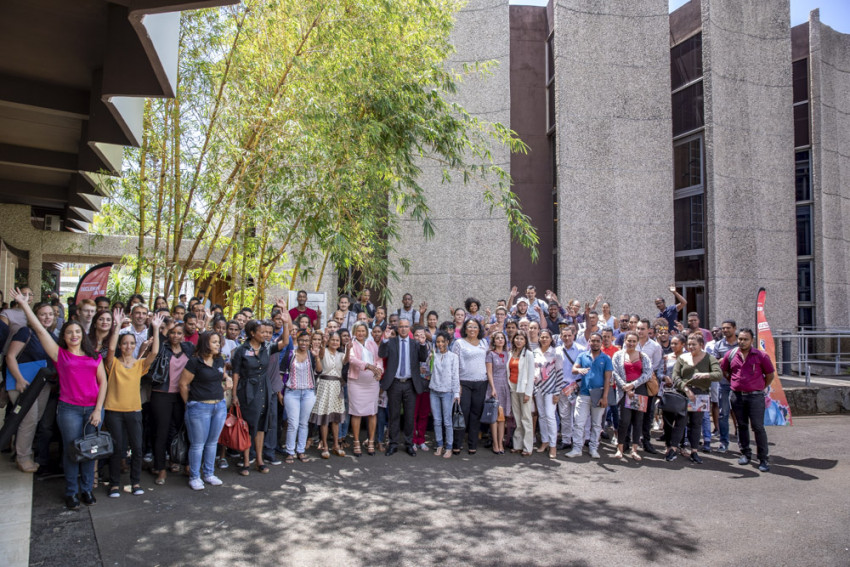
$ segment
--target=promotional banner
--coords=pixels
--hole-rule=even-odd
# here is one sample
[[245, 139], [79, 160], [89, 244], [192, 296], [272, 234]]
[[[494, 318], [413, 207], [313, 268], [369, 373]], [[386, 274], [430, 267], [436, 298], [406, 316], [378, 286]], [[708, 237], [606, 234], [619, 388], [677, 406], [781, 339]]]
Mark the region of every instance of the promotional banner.
[[94, 300], [97, 297], [106, 295], [109, 276], [113, 263], [109, 262], [96, 265], [87, 271], [81, 278], [76, 289], [75, 298], [77, 305], [84, 299], [90, 299]]
[[764, 308], [766, 293], [765, 288], [760, 288], [757, 298], [756, 320], [757, 324], [757, 347], [768, 355], [775, 369], [777, 369], [776, 376], [766, 391], [764, 425], [792, 425], [791, 412], [779, 378], [778, 368], [776, 363], [775, 350], [775, 345], [771, 330], [764, 313]]

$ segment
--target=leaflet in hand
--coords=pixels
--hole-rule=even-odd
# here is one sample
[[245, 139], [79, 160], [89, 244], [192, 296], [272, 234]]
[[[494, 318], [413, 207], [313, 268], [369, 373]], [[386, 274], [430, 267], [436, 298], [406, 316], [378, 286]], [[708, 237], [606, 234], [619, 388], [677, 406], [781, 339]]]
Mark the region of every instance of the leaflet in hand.
[[702, 412], [710, 410], [710, 394], [699, 394], [695, 396], [695, 401], [688, 401], [687, 411], [692, 412]]
[[648, 405], [648, 397], [644, 395], [637, 394], [632, 397], [626, 394], [624, 407], [631, 410], [635, 411], [646, 412]]

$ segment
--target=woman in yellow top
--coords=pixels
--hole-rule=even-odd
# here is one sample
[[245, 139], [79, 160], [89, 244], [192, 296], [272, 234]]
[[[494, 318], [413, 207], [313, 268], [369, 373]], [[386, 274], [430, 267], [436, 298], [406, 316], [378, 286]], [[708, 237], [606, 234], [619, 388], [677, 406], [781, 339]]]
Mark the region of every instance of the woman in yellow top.
[[120, 496], [120, 484], [122, 449], [126, 435], [132, 454], [130, 472], [133, 495], [145, 494], [140, 485], [142, 458], [142, 420], [140, 386], [141, 378], [147, 373], [159, 350], [160, 328], [164, 319], [164, 313], [158, 313], [152, 318], [153, 336], [138, 352], [143, 353], [148, 346], [152, 346], [145, 358], [136, 359], [133, 355], [136, 345], [135, 336], [131, 333], [119, 334], [125, 315], [121, 309], [115, 309], [113, 313], [113, 321], [115, 328], [110, 338], [106, 363], [108, 374], [107, 393], [104, 407], [106, 411], [105, 422], [113, 440], [114, 450], [109, 462], [110, 476], [109, 497], [116, 498]]

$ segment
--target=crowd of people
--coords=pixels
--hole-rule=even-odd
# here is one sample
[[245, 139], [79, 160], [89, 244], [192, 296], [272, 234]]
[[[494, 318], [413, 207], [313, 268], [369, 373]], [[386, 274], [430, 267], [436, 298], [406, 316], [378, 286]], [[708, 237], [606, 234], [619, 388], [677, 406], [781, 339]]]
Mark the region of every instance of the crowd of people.
[[[426, 452], [443, 459], [485, 448], [498, 455], [582, 457], [601, 458], [600, 443], [610, 442], [614, 459], [640, 460], [661, 453], [668, 462], [683, 456], [700, 465], [702, 453], [728, 453], [730, 438], [729, 415], [735, 425], [741, 466], [753, 461], [749, 429], [754, 433], [759, 471], [769, 471], [768, 444], [764, 426], [765, 392], [776, 374], [768, 356], [753, 346], [753, 331], [728, 320], [711, 330], [701, 328], [698, 313], [685, 311], [686, 301], [671, 285], [673, 305], [658, 296], [652, 318], [626, 313], [617, 316], [601, 296], [583, 306], [577, 299], [563, 303], [549, 290], [540, 299], [533, 285], [521, 297], [516, 287], [491, 310], [470, 297], [444, 320], [423, 301], [415, 308], [412, 295], [406, 293], [398, 310], [372, 304], [369, 289], [354, 299], [342, 294], [329, 319], [307, 306], [307, 292], [298, 291], [296, 306], [277, 299], [268, 319], [257, 320], [249, 307], [226, 319], [223, 308], [200, 295], [171, 306], [165, 297], [157, 297], [149, 308], [140, 294], [113, 304], [105, 297], [83, 300], [66, 310], [58, 301], [34, 304], [32, 289], [15, 289], [12, 306], [0, 312], [0, 332], [10, 409], [32, 380], [34, 368], [55, 366], [57, 383], [42, 390], [19, 424], [11, 449], [21, 472], [41, 474], [51, 471], [51, 442], [58, 427], [67, 508], [95, 504], [94, 487], [102, 484], [109, 497], [121, 497], [122, 474], [129, 473], [131, 494], [143, 494], [143, 468], [149, 468], [157, 485], [165, 484], [169, 474], [185, 474], [192, 490], [223, 484], [218, 471], [232, 467], [242, 476], [269, 473], [271, 466], [319, 457], [393, 455], [401, 449], [413, 458]], [[111, 434], [115, 450], [107, 460], [75, 462], [67, 449], [71, 443], [102, 426]], [[218, 444], [229, 412], [237, 409], [249, 428], [251, 446], [239, 452]], [[173, 441], [183, 430], [188, 440], [187, 463], [169, 452]], [[654, 446], [653, 432], [665, 445], [661, 451]]]

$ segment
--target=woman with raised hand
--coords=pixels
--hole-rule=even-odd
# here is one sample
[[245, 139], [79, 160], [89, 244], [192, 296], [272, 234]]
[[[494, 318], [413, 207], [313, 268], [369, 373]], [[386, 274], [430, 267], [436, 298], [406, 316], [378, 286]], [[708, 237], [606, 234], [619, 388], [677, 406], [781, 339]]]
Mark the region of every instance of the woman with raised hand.
[[[136, 359], [133, 354], [136, 350], [136, 336], [132, 333], [112, 333], [109, 344], [106, 365], [108, 373], [108, 387], [104, 406], [106, 411], [105, 420], [108, 430], [112, 436], [115, 449], [109, 460], [110, 479], [109, 488], [109, 497], [114, 498], [120, 497], [121, 464], [125, 438], [131, 451], [130, 476], [133, 495], [143, 495], [144, 491], [140, 486], [143, 451], [142, 446], [142, 405], [140, 393], [141, 379], [148, 371], [159, 351], [159, 331], [165, 315], [161, 312], [152, 318], [153, 338], [145, 342], [152, 342], [152, 347], [145, 358]], [[116, 309], [113, 313], [113, 318], [116, 329], [120, 329], [125, 317], [123, 312]], [[137, 352], [142, 352], [145, 346]]]
[[222, 340], [221, 336], [211, 331], [204, 331], [198, 335], [198, 342], [194, 356], [188, 362], [181, 375], [179, 385], [181, 397], [186, 405], [185, 420], [189, 442], [189, 486], [194, 490], [203, 490], [206, 483], [217, 487], [223, 483], [214, 473], [214, 468], [217, 443], [226, 418], [227, 412], [222, 384], [225, 364], [220, 352]]
[[[327, 340], [327, 344], [320, 349], [319, 356], [322, 362], [323, 369], [318, 381], [316, 392], [316, 400], [313, 406], [309, 422], [320, 427], [320, 450], [322, 459], [329, 459], [331, 452], [328, 448], [328, 434], [330, 425], [333, 443], [332, 453], [343, 458], [346, 453], [339, 447], [339, 426], [345, 419], [345, 406], [342, 388], [343, 368], [346, 355], [341, 350], [341, 339], [340, 334], [335, 332], [330, 334]], [[357, 322], [355, 328], [366, 323]]]
[[[53, 365], [34, 329], [29, 326], [20, 327], [11, 339], [6, 357], [7, 374], [12, 376], [11, 382], [7, 377], [6, 386], [11, 403], [15, 404], [18, 398], [30, 384], [35, 375], [29, 372], [26, 378], [22, 373], [21, 364], [36, 363]], [[50, 386], [45, 386], [20, 422], [15, 435], [15, 450], [17, 467], [23, 472], [30, 473], [36, 472], [40, 466], [33, 460], [33, 451], [32, 447], [39, 421], [44, 413], [50, 397], [51, 390]], [[52, 306], [46, 302], [35, 306], [34, 311], [42, 326], [51, 333], [51, 342], [53, 342], [52, 336], [55, 326], [55, 313]], [[30, 365], [33, 369], [38, 365]]]
[[522, 452], [522, 456], [526, 457], [532, 454], [534, 436], [532, 415], [533, 403], [531, 398], [533, 394], [535, 378], [535, 358], [532, 350], [528, 348], [528, 339], [526, 333], [522, 331], [517, 331], [512, 338], [510, 355], [507, 366], [508, 381], [511, 394], [511, 407], [516, 423], [511, 452], [515, 453]]
[[[288, 327], [291, 323], [286, 303], [281, 297], [274, 305], [284, 314], [284, 330], [277, 342], [272, 342], [273, 324], [270, 320], [249, 320], [244, 328], [247, 339], [231, 355], [233, 382], [233, 403], [241, 409], [243, 419], [247, 422], [256, 454], [256, 467], [258, 472], [265, 474], [270, 471], [263, 458], [263, 449], [266, 433], [270, 427], [277, 427], [276, 423], [270, 423], [270, 409], [272, 403], [277, 403], [282, 394], [274, 395], [268, 370], [272, 355], [284, 350], [288, 344], [289, 338]], [[243, 454], [243, 465], [239, 467], [241, 476], [249, 475], [251, 449], [247, 448]]]
[[452, 417], [453, 405], [460, 402], [460, 387], [458, 358], [456, 354], [447, 349], [451, 341], [451, 336], [446, 331], [438, 331], [436, 338], [436, 350], [431, 354], [433, 362], [430, 383], [430, 397], [431, 409], [434, 419], [434, 428], [436, 445], [435, 456], [443, 455], [447, 459], [452, 456], [453, 434]]
[[505, 422], [511, 415], [511, 399], [507, 373], [507, 366], [509, 355], [506, 336], [503, 332], [497, 331], [490, 336], [490, 348], [486, 357], [486, 367], [489, 381], [494, 385], [492, 395], [497, 399], [502, 410], [501, 421], [497, 421], [491, 424], [491, 435], [493, 442], [492, 451], [497, 454], [504, 454]]
[[360, 428], [363, 417], [367, 417], [367, 454], [371, 456], [375, 455], [375, 440], [377, 423], [378, 403], [380, 392], [380, 380], [383, 374], [383, 361], [378, 355], [378, 344], [369, 337], [369, 331], [365, 323], [357, 322], [352, 329], [353, 338], [346, 350], [346, 356], [349, 367], [348, 374], [349, 411], [351, 417], [351, 431], [354, 438], [353, 445], [354, 456], [362, 455], [360, 439]]
[[[160, 356], [166, 357], [168, 362], [168, 375], [162, 383], [152, 385], [151, 400], [151, 409], [154, 421], [154, 465], [153, 470], [157, 476], [155, 483], [162, 486], [167, 478], [166, 451], [170, 441], [170, 431], [179, 432], [184, 422], [185, 405], [180, 395], [179, 382], [183, 372], [194, 352], [195, 347], [185, 340], [183, 323], [177, 323], [167, 333], [167, 342], [160, 347]], [[172, 472], [180, 472], [180, 463], [172, 463]]]
[[[102, 359], [94, 350], [81, 324], [75, 321], [68, 321], [63, 325], [57, 345], [50, 333], [42, 324], [29, 306], [28, 297], [16, 288], [13, 298], [23, 309], [30, 327], [36, 334], [48, 357], [55, 363], [59, 381], [60, 393], [56, 419], [63, 437], [63, 445], [67, 447], [82, 436], [87, 425], [99, 426], [103, 418], [103, 406], [107, 390], [107, 378]], [[78, 463], [72, 459], [69, 451], [64, 451], [65, 503], [69, 509], [79, 509], [80, 501], [89, 506], [95, 504], [96, 500], [92, 492], [94, 477], [95, 460]]]
[[538, 420], [541, 438], [541, 445], [536, 452], [545, 452], [548, 448], [550, 460], [557, 458], [557, 438], [558, 430], [555, 416], [561, 390], [563, 386], [563, 359], [552, 345], [553, 341], [552, 336], [548, 329], [542, 329], [539, 336], [539, 347], [534, 351], [535, 365], [534, 393], [538, 414]]
[[631, 432], [631, 448], [630, 457], [638, 462], [642, 460], [635, 448], [640, 440], [643, 417], [644, 412], [639, 409], [639, 396], [647, 397], [646, 383], [652, 376], [652, 362], [646, 354], [637, 350], [638, 336], [635, 331], [627, 331], [624, 336], [624, 348], [613, 355], [613, 376], [618, 386], [617, 390], [619, 413], [618, 444], [614, 457], [620, 459], [624, 457], [623, 450], [625, 441]]

